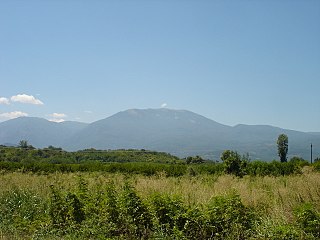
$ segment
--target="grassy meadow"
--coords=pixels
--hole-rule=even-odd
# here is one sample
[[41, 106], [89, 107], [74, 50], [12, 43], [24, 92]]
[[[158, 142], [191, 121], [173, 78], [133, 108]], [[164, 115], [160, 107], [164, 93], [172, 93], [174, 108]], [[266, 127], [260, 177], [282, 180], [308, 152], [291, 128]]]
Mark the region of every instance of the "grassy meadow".
[[241, 156], [235, 152], [227, 151], [222, 163], [206, 161], [197, 156], [180, 159], [169, 154], [142, 150], [99, 151], [92, 149], [75, 152], [67, 152], [53, 147], [44, 149], [0, 147], [0, 239], [231, 239], [320, 239], [320, 162], [310, 164], [305, 160], [295, 157], [284, 163], [277, 161], [267, 162], [251, 161], [245, 156]]
[[[258, 239], [318, 239], [320, 231], [319, 226], [320, 214], [320, 174], [308, 166], [303, 168], [303, 173], [285, 176], [246, 176], [242, 178], [224, 174], [218, 175], [200, 174], [196, 176], [185, 175], [178, 177], [169, 177], [161, 172], [153, 176], [147, 176], [136, 174], [107, 173], [103, 172], [75, 173], [52, 173], [46, 174], [14, 172], [2, 172], [0, 176], [1, 189], [0, 194], [1, 211], [0, 216], [0, 233], [1, 239], [23, 239], [27, 238], [42, 239], [105, 239], [109, 238], [120, 239], [226, 239]], [[133, 208], [132, 212], [127, 210]]]

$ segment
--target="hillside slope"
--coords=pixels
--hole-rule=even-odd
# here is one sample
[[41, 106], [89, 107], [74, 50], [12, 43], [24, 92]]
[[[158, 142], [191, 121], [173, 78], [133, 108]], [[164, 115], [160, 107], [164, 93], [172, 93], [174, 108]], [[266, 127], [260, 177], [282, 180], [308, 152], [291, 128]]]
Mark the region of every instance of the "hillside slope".
[[278, 159], [276, 141], [279, 134], [284, 133], [289, 136], [289, 157], [298, 156], [310, 160], [310, 144], [313, 143], [313, 149], [314, 157], [320, 157], [320, 133], [308, 133], [288, 130], [266, 125], [237, 125], [233, 127], [224, 125], [192, 112], [184, 110], [156, 109], [132, 109], [117, 113], [107, 118], [89, 124], [74, 122], [55, 123], [39, 118], [23, 117], [0, 123], [0, 144], [17, 144], [20, 140], [24, 139], [34, 146], [41, 148], [50, 145], [61, 147], [67, 150], [78, 150], [91, 148], [100, 149], [145, 149], [166, 152], [182, 157], [197, 155], [207, 158], [219, 159], [222, 151], [226, 149], [235, 150], [242, 154], [248, 153], [252, 159], [270, 160]]

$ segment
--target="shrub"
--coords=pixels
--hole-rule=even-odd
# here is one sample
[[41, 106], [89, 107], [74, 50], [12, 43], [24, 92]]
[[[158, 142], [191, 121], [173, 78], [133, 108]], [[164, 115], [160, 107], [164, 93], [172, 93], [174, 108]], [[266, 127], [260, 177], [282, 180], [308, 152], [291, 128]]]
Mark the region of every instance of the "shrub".
[[269, 224], [263, 223], [259, 226], [258, 227], [257, 232], [259, 232], [255, 235], [254, 239], [260, 239], [281, 240], [296, 240], [301, 239], [303, 235], [299, 229], [293, 225], [292, 224], [280, 223], [273, 223]]
[[50, 208], [49, 212], [53, 228], [61, 229], [65, 229], [69, 227], [73, 227], [80, 224], [85, 218], [84, 205], [76, 194], [70, 192], [64, 193], [53, 186], [51, 186]]
[[316, 238], [320, 238], [320, 213], [314, 209], [314, 207], [310, 204], [308, 202], [297, 207], [294, 212], [298, 223], [304, 232], [311, 234]]
[[221, 160], [224, 162], [225, 168], [225, 172], [228, 174], [233, 174], [239, 177], [244, 177], [242, 176], [246, 175], [246, 169], [248, 162], [246, 158], [245, 157], [241, 157], [238, 153], [234, 151], [227, 150], [223, 152], [221, 156]]
[[184, 220], [184, 225], [182, 229], [181, 230], [185, 238], [190, 239], [209, 239], [210, 237], [210, 229], [208, 225], [206, 224], [206, 220], [203, 209], [201, 209], [197, 207], [192, 207], [187, 210], [187, 211], [182, 217]]
[[36, 229], [40, 227], [41, 223], [46, 222], [46, 214], [45, 216], [46, 209], [46, 205], [45, 201], [34, 193], [30, 191], [26, 190], [21, 190], [16, 188], [10, 191], [4, 192], [0, 199], [0, 228], [11, 231], [12, 230], [20, 232], [31, 233]]
[[[83, 205], [82, 209], [84, 213], [85, 218], [80, 222], [81, 224], [77, 230], [77, 237], [81, 237], [86, 239], [90, 239], [94, 237], [96, 239], [104, 239], [113, 237], [121, 235], [121, 230], [122, 224], [119, 219], [119, 213], [117, 203], [117, 198], [118, 194], [115, 189], [113, 182], [108, 183], [106, 187], [102, 188], [99, 184], [96, 189], [89, 190], [86, 182], [81, 176], [79, 177], [78, 188], [76, 194], [80, 200]], [[71, 233], [76, 232], [71, 229]]]
[[299, 174], [302, 172], [301, 169], [303, 165], [299, 163], [294, 162], [280, 162], [276, 161], [268, 162], [256, 161], [252, 161], [254, 162], [250, 162], [247, 166], [247, 173], [252, 176], [265, 176], [269, 175], [274, 176], [281, 176], [293, 174]]
[[292, 163], [293, 163], [300, 166], [300, 167], [307, 166], [310, 164], [308, 161], [300, 157], [295, 156], [291, 158], [289, 162]]
[[252, 228], [254, 220], [254, 215], [252, 210], [244, 206], [238, 194], [233, 193], [226, 196], [218, 196], [213, 198], [209, 203], [207, 207], [207, 220], [209, 225], [211, 229], [211, 236], [218, 239], [223, 239], [230, 236], [232, 233], [236, 236], [241, 239], [245, 238], [251, 228]]
[[203, 174], [215, 174], [219, 175], [223, 173], [225, 169], [224, 170], [224, 165], [220, 163], [203, 163], [205, 164], [195, 165], [192, 166], [196, 172], [196, 173]]
[[142, 201], [133, 188], [133, 187], [126, 183], [123, 188], [123, 190], [120, 195], [118, 199], [117, 205], [119, 210], [119, 220], [121, 223], [119, 231], [121, 235], [126, 236], [130, 236], [142, 239], [148, 238], [151, 232], [152, 224], [151, 215], [146, 206]]
[[180, 230], [184, 227], [185, 221], [183, 215], [186, 211], [186, 209], [182, 202], [182, 201], [179, 197], [166, 194], [154, 193], [150, 198], [151, 207], [155, 218], [157, 227], [158, 227], [158, 231], [162, 231], [167, 235], [172, 235], [175, 227]]
[[315, 161], [313, 164], [313, 166], [316, 171], [320, 171], [320, 161]]

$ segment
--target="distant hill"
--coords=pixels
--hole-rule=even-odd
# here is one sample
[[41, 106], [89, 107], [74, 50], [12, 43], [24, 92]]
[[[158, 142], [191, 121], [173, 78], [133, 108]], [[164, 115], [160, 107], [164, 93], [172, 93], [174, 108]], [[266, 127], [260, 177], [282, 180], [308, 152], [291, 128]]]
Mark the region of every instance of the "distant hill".
[[72, 143], [67, 147], [72, 150], [92, 147], [100, 149], [137, 148], [143, 148], [153, 150], [169, 152], [181, 156], [186, 156], [194, 153], [196, 151], [206, 151], [214, 146], [221, 148], [228, 147], [225, 143], [232, 128], [221, 124], [194, 113], [182, 110], [154, 109], [141, 110], [133, 109], [118, 113], [105, 119], [92, 123], [73, 137], [69, 142]]
[[289, 140], [289, 148], [288, 157], [297, 156], [303, 157], [305, 159], [310, 160], [310, 144], [312, 143], [319, 147], [315, 152], [316, 156], [320, 155], [320, 135], [316, 135], [308, 133], [291, 130], [283, 129], [276, 127], [269, 126], [265, 125], [238, 125], [234, 127], [233, 135], [234, 143], [234, 149], [237, 149], [243, 153], [248, 152], [255, 159], [278, 159], [277, 152], [277, 148], [276, 141], [279, 135], [279, 134], [283, 133], [287, 135]]
[[58, 146], [68, 150], [76, 150], [92, 148], [99, 149], [145, 149], [166, 152], [182, 157], [193, 155], [198, 155], [207, 158], [219, 159], [221, 152], [226, 149], [236, 150], [240, 153], [249, 153], [251, 159], [271, 160], [278, 159], [276, 141], [279, 134], [284, 133], [289, 136], [289, 156], [300, 156], [306, 159], [310, 159], [310, 142], [314, 144], [314, 157], [320, 156], [320, 133], [308, 133], [288, 130], [266, 125], [237, 125], [233, 127], [221, 124], [212, 120], [192, 112], [184, 110], [156, 109], [132, 109], [123, 111], [104, 119], [88, 124], [73, 122], [53, 123], [44, 119], [24, 117], [0, 123], [0, 143], [9, 143], [16, 144], [22, 139], [27, 139], [34, 147], [45, 147], [49, 145]]
[[75, 121], [63, 121], [65, 122], [60, 122], [59, 124], [68, 129], [68, 134], [72, 135], [78, 132], [83, 129], [87, 126], [88, 126], [88, 123], [79, 122]]
[[75, 122], [56, 123], [41, 118], [31, 117], [21, 117], [14, 119], [10, 120], [0, 123], [0, 144], [3, 143], [3, 145], [17, 145], [20, 140], [27, 140], [31, 144], [36, 147], [42, 148], [50, 145], [57, 146], [63, 146], [61, 144], [77, 132], [83, 129], [87, 124]]

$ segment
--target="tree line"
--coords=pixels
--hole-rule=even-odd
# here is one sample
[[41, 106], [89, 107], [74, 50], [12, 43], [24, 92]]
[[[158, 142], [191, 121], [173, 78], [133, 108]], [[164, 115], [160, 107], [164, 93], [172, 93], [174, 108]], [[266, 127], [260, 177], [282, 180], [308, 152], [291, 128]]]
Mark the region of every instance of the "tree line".
[[[280, 134], [277, 140], [278, 150], [280, 161], [265, 162], [261, 161], [251, 161], [248, 154], [242, 155], [235, 151], [229, 150], [222, 151], [221, 157], [222, 163], [206, 160], [198, 156], [192, 156], [182, 159], [167, 153], [162, 152], [150, 151], [144, 149], [138, 150], [134, 149], [106, 150], [87, 149], [75, 152], [68, 152], [60, 148], [49, 146], [43, 149], [36, 149], [25, 140], [21, 140], [18, 147], [0, 147], [0, 169], [11, 171], [21, 170], [27, 172], [74, 172], [95, 171], [116, 172], [132, 174], [155, 175], [162, 172], [169, 176], [176, 176], [189, 175], [194, 176], [200, 174], [232, 174], [238, 177], [242, 177], [246, 175], [257, 176], [271, 175], [275, 176], [301, 173], [302, 166], [310, 165], [308, 161], [298, 157], [294, 157], [287, 161], [288, 145], [288, 137], [284, 134]], [[314, 169], [320, 170], [320, 161], [315, 158]]]

